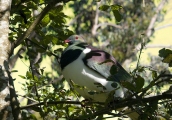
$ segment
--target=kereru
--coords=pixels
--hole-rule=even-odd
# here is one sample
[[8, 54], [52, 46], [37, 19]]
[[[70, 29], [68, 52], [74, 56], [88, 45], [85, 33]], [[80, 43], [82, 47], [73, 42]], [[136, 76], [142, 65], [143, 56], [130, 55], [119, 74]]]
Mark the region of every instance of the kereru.
[[[127, 80], [131, 80], [131, 77], [129, 73], [117, 62], [115, 58], [108, 53], [104, 51], [87, 44], [81, 36], [77, 35], [72, 35], [66, 40], [64, 41], [70, 45], [66, 48], [62, 54], [60, 62], [62, 73], [65, 78], [72, 87], [82, 96], [87, 99], [88, 99], [100, 102], [105, 102], [109, 96], [110, 91], [114, 91], [114, 99], [117, 98], [123, 98], [125, 97], [126, 89], [124, 88], [120, 85], [120, 81]], [[138, 119], [139, 115], [137, 112], [130, 112], [128, 115], [131, 119], [136, 120]], [[116, 74], [112, 75], [110, 71], [112, 66], [116, 66], [117, 70]], [[107, 81], [110, 77], [115, 80], [113, 81]], [[94, 91], [94, 94], [90, 93], [90, 91]], [[81, 87], [76, 87], [76, 85], [80, 86]], [[113, 88], [115, 84], [116, 88]], [[126, 113], [130, 111], [126, 110]]]

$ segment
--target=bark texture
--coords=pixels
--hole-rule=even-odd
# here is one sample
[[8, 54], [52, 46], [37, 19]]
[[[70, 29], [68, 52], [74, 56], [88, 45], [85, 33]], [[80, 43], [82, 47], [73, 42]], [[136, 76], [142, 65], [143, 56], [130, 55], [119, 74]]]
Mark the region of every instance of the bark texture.
[[6, 71], [6, 68], [8, 68], [7, 64], [5, 64], [9, 62], [8, 61], [11, 45], [9, 39], [8, 41], [9, 25], [9, 18], [10, 14], [11, 0], [0, 0], [0, 119], [5, 120], [12, 120], [13, 118], [11, 105], [10, 100], [10, 94], [9, 81], [9, 77]]

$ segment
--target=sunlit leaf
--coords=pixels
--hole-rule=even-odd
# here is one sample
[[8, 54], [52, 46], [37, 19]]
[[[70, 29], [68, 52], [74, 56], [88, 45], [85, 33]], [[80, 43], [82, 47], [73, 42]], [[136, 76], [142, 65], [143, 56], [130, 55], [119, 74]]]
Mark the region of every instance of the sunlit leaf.
[[163, 60], [162, 62], [166, 63], [170, 63], [172, 60], [172, 54], [168, 54]]
[[58, 43], [58, 39], [56, 37], [52, 37], [52, 41], [53, 45], [56, 45]]
[[120, 5], [111, 5], [111, 9], [114, 10], [119, 10], [123, 7]]
[[34, 76], [34, 80], [37, 81], [39, 80], [37, 76], [35, 74]]
[[111, 9], [118, 23], [119, 22], [120, 22], [122, 18], [122, 17], [119, 11], [122, 7], [123, 6], [117, 5], [111, 5]]
[[26, 77], [21, 75], [17, 75], [20, 77], [24, 79], [26, 79]]
[[50, 21], [49, 14], [46, 14], [44, 18], [42, 20], [42, 24], [47, 25]]
[[14, 72], [18, 72], [18, 70], [12, 70], [11, 73]]
[[28, 71], [27, 70], [26, 75], [27, 79], [32, 79], [32, 73]]

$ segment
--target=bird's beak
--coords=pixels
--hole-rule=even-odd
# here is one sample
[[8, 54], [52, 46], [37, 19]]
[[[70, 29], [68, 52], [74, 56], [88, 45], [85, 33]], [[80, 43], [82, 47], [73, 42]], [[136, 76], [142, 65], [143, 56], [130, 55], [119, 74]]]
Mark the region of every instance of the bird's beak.
[[68, 43], [71, 41], [67, 39], [63, 42]]

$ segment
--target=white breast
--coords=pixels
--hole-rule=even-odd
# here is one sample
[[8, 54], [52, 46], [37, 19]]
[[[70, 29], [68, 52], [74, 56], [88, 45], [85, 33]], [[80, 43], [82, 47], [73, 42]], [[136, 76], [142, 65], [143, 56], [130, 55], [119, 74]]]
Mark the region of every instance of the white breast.
[[[106, 78], [103, 77], [97, 73], [93, 70], [84, 65], [82, 59], [85, 55], [87, 53], [91, 51], [92, 50], [88, 49], [89, 48], [85, 49], [77, 59], [65, 67], [62, 72], [67, 81], [70, 83], [70, 79], [71, 80], [76, 84], [82, 87], [83, 86], [84, 86], [88, 89], [82, 89], [74, 87], [74, 88], [79, 94], [85, 98], [90, 99], [90, 98], [96, 101], [103, 102], [107, 99], [108, 95], [108, 93], [114, 89], [111, 85], [112, 82], [111, 81], [107, 81]], [[115, 96], [118, 97], [123, 97], [124, 95], [122, 88], [121, 88], [117, 90], [116, 89]], [[104, 93], [97, 94], [91, 95], [87, 92], [91, 90], [93, 90], [97, 92], [104, 91]], [[106, 89], [107, 90], [103, 90], [103, 87], [96, 87], [98, 86], [93, 83], [101, 83]]]

